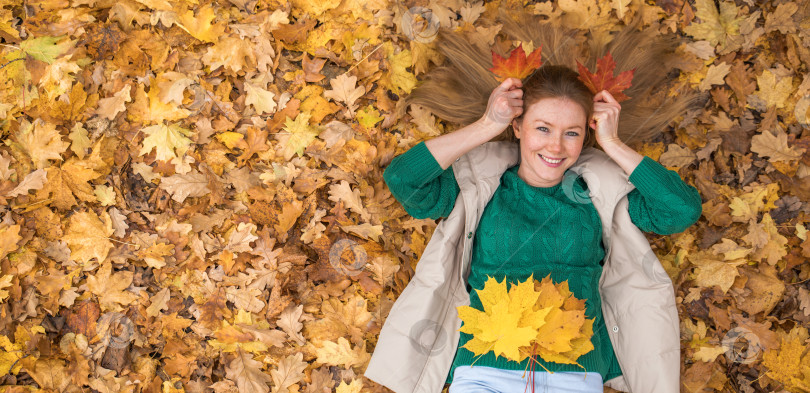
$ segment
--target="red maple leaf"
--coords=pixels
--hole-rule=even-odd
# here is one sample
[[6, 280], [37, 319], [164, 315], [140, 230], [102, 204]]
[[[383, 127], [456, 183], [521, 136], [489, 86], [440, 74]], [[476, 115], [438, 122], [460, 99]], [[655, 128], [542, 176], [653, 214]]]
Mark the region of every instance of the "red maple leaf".
[[498, 81], [502, 81], [511, 77], [522, 79], [529, 75], [542, 64], [541, 55], [542, 46], [537, 48], [527, 57], [522, 47], [521, 43], [516, 49], [512, 50], [508, 58], [505, 59], [492, 51], [492, 59], [493, 67], [489, 69], [495, 74]]
[[577, 62], [579, 73], [579, 79], [585, 83], [591, 91], [595, 94], [602, 90], [606, 90], [619, 102], [626, 100], [630, 98], [622, 92], [632, 86], [632, 80], [635, 69], [622, 72], [614, 77], [614, 72], [616, 64], [610, 52], [597, 61], [597, 73], [592, 73], [578, 61]]

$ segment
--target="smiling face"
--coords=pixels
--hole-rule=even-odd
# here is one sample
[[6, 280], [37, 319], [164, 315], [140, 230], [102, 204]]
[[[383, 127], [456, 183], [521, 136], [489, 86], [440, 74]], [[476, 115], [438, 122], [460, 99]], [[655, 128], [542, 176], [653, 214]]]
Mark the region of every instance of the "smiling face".
[[530, 105], [520, 119], [513, 120], [513, 127], [515, 135], [519, 139], [521, 160], [517, 175], [528, 184], [535, 187], [552, 187], [561, 181], [566, 170], [576, 162], [582, 149], [587, 130], [585, 110], [578, 104], [565, 98], [543, 98]]

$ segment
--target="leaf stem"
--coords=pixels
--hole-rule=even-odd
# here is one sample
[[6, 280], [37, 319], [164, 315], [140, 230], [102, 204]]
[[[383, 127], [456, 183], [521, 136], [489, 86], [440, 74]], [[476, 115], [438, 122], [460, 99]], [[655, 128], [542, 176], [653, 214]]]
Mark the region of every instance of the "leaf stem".
[[353, 65], [342, 74], [346, 74], [356, 67], [365, 60], [382, 46], [382, 44], [378, 44], [372, 51], [363, 58]]
[[1, 69], [12, 63], [16, 61], [22, 60], [26, 59], [24, 57], [20, 57], [20, 58], [13, 59], [7, 62], [1, 66], [0, 65], [0, 69]]
[[537, 364], [541, 366], [545, 371], [550, 373], [551, 374], [555, 373], [549, 370], [542, 364], [533, 357], [531, 357], [529, 358]]

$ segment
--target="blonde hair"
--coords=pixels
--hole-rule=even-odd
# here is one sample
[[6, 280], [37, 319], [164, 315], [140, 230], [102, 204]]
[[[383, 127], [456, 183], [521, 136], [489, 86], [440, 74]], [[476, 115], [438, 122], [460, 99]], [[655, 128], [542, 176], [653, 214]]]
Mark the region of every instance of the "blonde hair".
[[[536, 48], [542, 44], [543, 66], [524, 82], [524, 110], [534, 102], [529, 98], [545, 98], [545, 94], [534, 89], [545, 89], [538, 84], [526, 85], [544, 68], [576, 70], [576, 60], [593, 72], [596, 68], [596, 61], [609, 51], [616, 62], [616, 73], [635, 68], [632, 86], [623, 92], [631, 98], [620, 103], [621, 107], [618, 133], [621, 140], [628, 144], [649, 140], [660, 134], [676, 118], [690, 108], [702, 106], [702, 97], [692, 90], [673, 97], [664, 97], [664, 86], [669, 73], [675, 68], [667, 66], [677, 47], [678, 41], [674, 35], [661, 36], [657, 31], [649, 32], [638, 30], [641, 19], [640, 12], [608, 42], [598, 42], [594, 39], [586, 37], [582, 31], [554, 25], [524, 11], [517, 14], [508, 15], [502, 10], [498, 20], [504, 25], [502, 31], [513, 38], [526, 42], [533, 42]], [[489, 96], [498, 83], [490, 69], [492, 65], [490, 50], [474, 45], [460, 33], [440, 28], [437, 47], [446, 59], [445, 64], [429, 71], [424, 81], [405, 98], [403, 108], [411, 104], [423, 105], [440, 118], [464, 126], [477, 120], [484, 114]], [[493, 140], [516, 140], [513, 131], [510, 127]], [[570, 73], [556, 72], [554, 77], [570, 81]], [[595, 145], [593, 131], [588, 129], [585, 139]], [[562, 94], [561, 96], [582, 104], [580, 100]], [[583, 106], [590, 119], [590, 113], [587, 106]]]

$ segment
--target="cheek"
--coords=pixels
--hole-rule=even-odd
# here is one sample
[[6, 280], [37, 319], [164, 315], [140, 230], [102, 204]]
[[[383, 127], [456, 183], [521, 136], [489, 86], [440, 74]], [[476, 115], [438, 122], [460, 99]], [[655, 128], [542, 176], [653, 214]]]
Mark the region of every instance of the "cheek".
[[537, 141], [535, 137], [531, 135], [525, 134], [523, 134], [520, 139], [520, 142], [521, 148], [526, 149], [531, 149], [535, 146], [537, 145]]
[[581, 140], [576, 140], [566, 144], [567, 149], [569, 153], [569, 154], [578, 156], [581, 152], [583, 145], [583, 141]]

